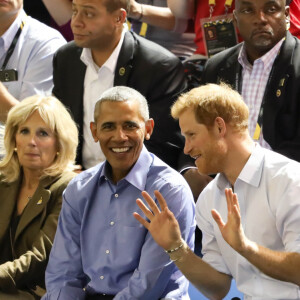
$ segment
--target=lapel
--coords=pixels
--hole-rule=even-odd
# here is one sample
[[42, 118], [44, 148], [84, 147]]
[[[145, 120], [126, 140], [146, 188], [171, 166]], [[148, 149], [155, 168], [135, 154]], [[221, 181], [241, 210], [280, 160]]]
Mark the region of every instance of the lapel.
[[136, 44], [136, 41], [133, 35], [133, 33], [127, 31], [125, 34], [123, 44], [121, 48], [116, 67], [115, 72], [114, 86], [127, 86], [128, 79], [132, 70], [132, 66]]
[[41, 180], [39, 185], [31, 200], [30, 200], [25, 208], [21, 217], [18, 225], [16, 231], [14, 244], [20, 235], [24, 230], [31, 222], [34, 219], [45, 210], [46, 207], [51, 195], [51, 191], [49, 190], [49, 186], [58, 178], [52, 177], [46, 177]]
[[[83, 120], [83, 107], [84, 85], [84, 80], [87, 66], [80, 59], [83, 49], [76, 46], [73, 58], [74, 70], [74, 72], [71, 78], [73, 88], [69, 91], [71, 94], [71, 98], [67, 99], [71, 102], [67, 104], [73, 108], [72, 112], [73, 112], [75, 118], [77, 123], [82, 124]], [[74, 111], [74, 106], [75, 108], [75, 113]]]
[[274, 62], [264, 96], [264, 101], [265, 105], [271, 104], [272, 108], [276, 110], [274, 112], [279, 110], [284, 102], [285, 98], [286, 86], [289, 78], [292, 78], [292, 74], [293, 65], [292, 67], [293, 56], [296, 44], [295, 40], [289, 32], [287, 32], [287, 37], [283, 44], [277, 57]]
[[287, 36], [273, 65], [264, 95], [263, 103], [263, 111], [268, 113], [263, 113], [263, 133], [265, 138], [270, 145], [275, 145], [276, 134], [274, 134], [274, 125], [279, 114], [283, 106], [292, 94], [292, 91], [287, 89], [289, 79], [290, 80], [295, 80], [294, 72], [293, 67], [293, 57], [296, 45], [296, 41], [288, 31]]
[[233, 51], [232, 55], [230, 55], [228, 59], [224, 57], [226, 61], [223, 67], [221, 67], [218, 73], [217, 84], [224, 82], [228, 84], [238, 91], [241, 92], [241, 67], [238, 61], [238, 57], [242, 44], [238, 44]]
[[19, 191], [20, 184], [22, 176], [18, 176], [20, 177], [15, 181], [11, 183], [1, 182], [0, 189], [1, 200], [0, 203], [0, 239], [2, 239], [4, 235], [7, 231], [11, 220], [15, 211], [17, 198]]

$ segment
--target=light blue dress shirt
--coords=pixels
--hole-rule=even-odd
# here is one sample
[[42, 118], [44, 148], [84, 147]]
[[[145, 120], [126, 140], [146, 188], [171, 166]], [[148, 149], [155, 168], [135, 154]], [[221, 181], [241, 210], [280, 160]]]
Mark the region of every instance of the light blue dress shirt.
[[[234, 184], [234, 191], [237, 195], [240, 207], [242, 225], [246, 236], [251, 240], [263, 246], [276, 251], [300, 252], [300, 164], [279, 154], [263, 148], [256, 144], [255, 149]], [[244, 300], [276, 300], [300, 299], [300, 288], [294, 284], [273, 279], [260, 271], [228, 245], [223, 238], [217, 225], [211, 215], [211, 208], [219, 211], [224, 221], [227, 222], [227, 205], [225, 195], [225, 188], [231, 188], [230, 184], [224, 174], [219, 174], [202, 192], [196, 205], [196, 221], [203, 234], [202, 245], [203, 259], [219, 271], [233, 276], [240, 291], [244, 293]]]
[[[53, 56], [57, 49], [66, 43], [65, 40], [59, 32], [30, 17], [25, 14], [23, 9], [16, 19], [4, 34], [0, 38], [0, 69], [5, 59], [8, 50], [22, 22], [26, 22], [13, 52], [8, 62], [6, 69], [16, 69], [18, 72], [18, 81], [2, 82], [12, 96], [21, 101], [25, 98], [36, 94], [47, 95], [51, 95], [53, 86], [52, 73], [53, 73], [52, 62]], [[4, 155], [3, 142], [3, 124], [0, 123], [0, 156]]]
[[152, 300], [161, 298], [176, 299], [189, 299], [188, 292], [188, 281], [171, 261], [162, 248], [158, 246], [149, 233], [132, 215], [135, 211], [142, 213], [136, 204], [135, 200], [141, 197], [141, 191], [145, 190], [154, 197], [154, 190], [159, 190], [165, 198], [171, 210], [179, 222], [183, 237], [193, 249], [195, 224], [194, 217], [194, 203], [192, 194], [184, 178], [143, 147], [142, 151], [138, 160], [127, 176], [115, 185], [109, 180], [108, 163], [104, 162], [80, 174], [71, 182], [65, 191], [63, 204], [54, 243], [46, 273], [46, 281], [47, 293], [43, 299], [53, 300], [84, 299], [86, 293], [102, 293], [116, 295], [115, 299], [135, 299]]
[[22, 21], [26, 22], [17, 43], [12, 55], [10, 58], [6, 69], [16, 69], [18, 72], [18, 81], [4, 82], [2, 83], [15, 98], [21, 101], [26, 97], [31, 96], [36, 94], [51, 95], [53, 85], [52, 76], [53, 71], [52, 66], [52, 58], [57, 49], [66, 43], [66, 42], [60, 33], [52, 28], [26, 15], [23, 9], [16, 19], [6, 32], [0, 37], [0, 67], [2, 67], [7, 51], [11, 44], [15, 35], [19, 28]]

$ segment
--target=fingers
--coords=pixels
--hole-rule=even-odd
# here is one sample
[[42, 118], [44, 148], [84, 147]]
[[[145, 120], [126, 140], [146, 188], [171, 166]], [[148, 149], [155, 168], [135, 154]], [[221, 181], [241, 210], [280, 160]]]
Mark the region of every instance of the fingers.
[[142, 195], [148, 204], [154, 215], [160, 213], [160, 211], [158, 207], [150, 195], [145, 191], [144, 192], [143, 190]]
[[220, 229], [224, 227], [225, 225], [225, 224], [220, 214], [214, 209], [211, 212], [212, 216], [219, 227]]
[[227, 205], [228, 213], [229, 215], [232, 211], [231, 198], [232, 189], [231, 191], [231, 189], [227, 189], [226, 187], [225, 192], [226, 199]]
[[155, 190], [154, 193], [159, 203], [161, 210], [161, 211], [166, 210], [164, 209], [168, 207], [166, 202], [164, 198], [161, 193], [157, 190]]
[[230, 214], [234, 212], [234, 206], [237, 206], [239, 212], [240, 210], [240, 209], [238, 201], [237, 194], [233, 193], [232, 189], [230, 188], [226, 188], [225, 191], [226, 200], [227, 202], [228, 214]]
[[235, 222], [239, 225], [240, 225], [241, 221], [240, 211], [238, 206], [236, 205], [233, 206], [233, 210], [234, 214], [233, 212]]
[[134, 211], [133, 215], [137, 221], [138, 221], [147, 229], [149, 229], [149, 224], [150, 226], [149, 222], [148, 222], [142, 217], [137, 213], [135, 212]]
[[144, 203], [141, 199], [137, 199], [136, 202], [139, 207], [147, 218], [151, 221], [153, 217], [153, 214], [149, 209]]
[[237, 207], [237, 208], [240, 213], [240, 208], [237, 196], [238, 195], [234, 193], [233, 196], [233, 205]]

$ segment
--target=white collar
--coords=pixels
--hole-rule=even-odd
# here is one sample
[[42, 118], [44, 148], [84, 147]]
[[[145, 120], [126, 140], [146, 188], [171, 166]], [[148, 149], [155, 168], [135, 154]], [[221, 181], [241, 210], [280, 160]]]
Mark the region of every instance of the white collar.
[[128, 30], [124, 27], [122, 31], [121, 37], [118, 44], [104, 64], [103, 64], [100, 69], [95, 63], [92, 57], [91, 49], [89, 48], [83, 48], [83, 50], [80, 58], [87, 67], [92, 67], [90, 68], [96, 72], [94, 73], [98, 73], [101, 68], [105, 68], [109, 69], [114, 74], [117, 63], [117, 62], [120, 52], [124, 40], [125, 32]]

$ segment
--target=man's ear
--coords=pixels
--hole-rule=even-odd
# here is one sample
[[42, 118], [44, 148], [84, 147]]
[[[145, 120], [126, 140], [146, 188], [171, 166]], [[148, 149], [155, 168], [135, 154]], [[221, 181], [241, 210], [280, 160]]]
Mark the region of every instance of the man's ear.
[[226, 131], [226, 124], [223, 118], [219, 117], [218, 116], [215, 120], [215, 125], [214, 123], [215, 131], [220, 137], [223, 137], [225, 135]]
[[237, 11], [235, 10], [233, 10], [233, 22], [236, 27], [237, 25], [237, 17], [236, 14], [237, 16]]
[[96, 144], [99, 140], [97, 136], [97, 126], [95, 122], [90, 122], [90, 129], [94, 140]]
[[126, 21], [127, 14], [125, 10], [122, 8], [120, 9], [119, 9], [114, 13], [115, 15], [115, 24], [118, 26], [123, 26], [123, 23], [127, 22]]
[[291, 7], [287, 6], [285, 8], [285, 13], [286, 27], [287, 32], [290, 28], [290, 8]]
[[154, 126], [154, 121], [152, 118], [148, 120], [145, 123], [146, 132], [145, 133], [145, 139], [148, 140], [149, 140], [153, 132]]

